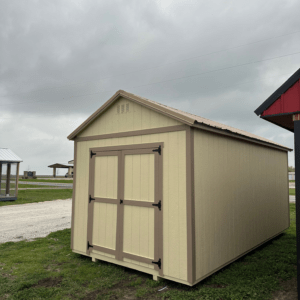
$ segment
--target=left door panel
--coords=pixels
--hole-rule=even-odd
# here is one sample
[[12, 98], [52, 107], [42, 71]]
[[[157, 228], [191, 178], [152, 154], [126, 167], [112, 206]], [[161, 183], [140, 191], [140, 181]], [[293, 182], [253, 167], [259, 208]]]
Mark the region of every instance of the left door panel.
[[117, 214], [119, 199], [119, 163], [120, 155], [118, 151], [111, 151], [107, 152], [99, 152], [95, 153], [91, 152], [90, 163], [89, 200], [88, 236], [87, 253], [89, 253], [92, 249], [113, 255], [116, 255], [117, 227]]

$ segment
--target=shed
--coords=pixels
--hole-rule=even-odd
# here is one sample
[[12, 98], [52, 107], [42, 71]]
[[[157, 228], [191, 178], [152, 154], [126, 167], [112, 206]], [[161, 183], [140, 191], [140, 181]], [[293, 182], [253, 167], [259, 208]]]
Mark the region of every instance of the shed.
[[74, 177], [72, 213], [71, 247], [74, 252], [91, 257], [93, 261], [102, 260], [151, 274], [154, 279], [161, 277], [191, 286], [269, 240], [283, 232], [289, 225], [288, 152], [289, 148], [250, 133], [172, 108], [130, 93], [120, 90], [67, 137], [74, 142]]
[[0, 201], [6, 201], [17, 200], [18, 191], [19, 169], [19, 165], [22, 159], [16, 155], [13, 151], [7, 148], [0, 148]]

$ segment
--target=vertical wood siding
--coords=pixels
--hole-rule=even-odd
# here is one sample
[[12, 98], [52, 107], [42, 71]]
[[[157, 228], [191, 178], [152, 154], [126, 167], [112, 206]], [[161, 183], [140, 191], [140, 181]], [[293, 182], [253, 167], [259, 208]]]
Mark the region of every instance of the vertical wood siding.
[[124, 177], [125, 181], [124, 188], [124, 199], [129, 200], [136, 200], [150, 202], [154, 202], [154, 158], [155, 158], [154, 154], [137, 154], [133, 155], [125, 155], [125, 173]]
[[150, 208], [133, 206], [126, 205], [124, 208], [124, 221], [123, 250], [124, 252], [152, 259], [154, 259], [154, 208]]
[[[80, 137], [91, 136], [112, 133], [122, 132], [162, 127], [178, 125], [182, 125], [181, 123], [171, 118], [165, 116], [154, 111], [148, 109], [136, 103], [130, 101], [124, 98], [121, 98], [113, 104], [109, 109], [92, 123], [82, 132], [77, 136]], [[124, 110], [122, 113], [122, 107], [123, 106]], [[127, 112], [126, 107], [129, 107]], [[118, 111], [118, 106], [119, 108], [119, 114]]]
[[95, 172], [94, 197], [116, 199], [118, 190], [118, 156], [100, 156], [95, 158]]
[[289, 226], [287, 165], [286, 152], [248, 143], [199, 130], [195, 130], [194, 148], [195, 154], [194, 158], [195, 162], [195, 215], [196, 259], [196, 280], [197, 280], [285, 229]]
[[[87, 218], [88, 196], [88, 184], [89, 148], [111, 146], [136, 144], [158, 142], [164, 142], [163, 155], [163, 266], [164, 274], [175, 280], [179, 279], [183, 281], [187, 281], [187, 230], [186, 226], [187, 222], [186, 217], [186, 152], [185, 131], [173, 132], [121, 138], [113, 138], [91, 141], [82, 141], [78, 142], [77, 150], [76, 167], [77, 171], [76, 176], [75, 210], [74, 229], [74, 251], [85, 252], [87, 239]], [[148, 111], [148, 119], [151, 124], [165, 124], [160, 115], [157, 116], [157, 121], [153, 121], [153, 113]], [[140, 119], [139, 123], [134, 121], [135, 127], [128, 129], [129, 130], [141, 129], [139, 124], [143, 124], [143, 129], [148, 128], [145, 124], [146, 117]], [[135, 264], [143, 265], [143, 263], [131, 262]], [[116, 116], [113, 122], [117, 123]], [[178, 124], [170, 123], [169, 126]], [[124, 126], [119, 130], [123, 131]], [[112, 133], [111, 132], [100, 132], [102, 133]], [[106, 115], [104, 114], [99, 121]], [[130, 261], [125, 258], [124, 261]], [[94, 134], [100, 134], [99, 132]]]
[[99, 246], [107, 248], [114, 249], [115, 251], [116, 239], [116, 235], [117, 213], [117, 204], [103, 203], [96, 202], [94, 205], [93, 229], [93, 244]]

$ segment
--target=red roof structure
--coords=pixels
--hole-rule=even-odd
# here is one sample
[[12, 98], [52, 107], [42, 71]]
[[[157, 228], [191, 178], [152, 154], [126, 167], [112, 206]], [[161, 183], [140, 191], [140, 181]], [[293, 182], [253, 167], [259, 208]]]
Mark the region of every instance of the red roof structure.
[[300, 69], [299, 69], [284, 83], [264, 102], [255, 110], [255, 113], [262, 118], [267, 120], [288, 130], [294, 132], [294, 124], [292, 115], [300, 113]]

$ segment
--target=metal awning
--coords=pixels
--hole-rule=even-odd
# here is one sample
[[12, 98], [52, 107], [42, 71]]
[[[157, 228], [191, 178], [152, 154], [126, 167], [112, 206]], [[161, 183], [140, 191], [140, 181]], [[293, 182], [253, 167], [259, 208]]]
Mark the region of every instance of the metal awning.
[[22, 162], [23, 160], [14, 153], [14, 152], [7, 148], [0, 148], [0, 163], [1, 161], [6, 162]]

